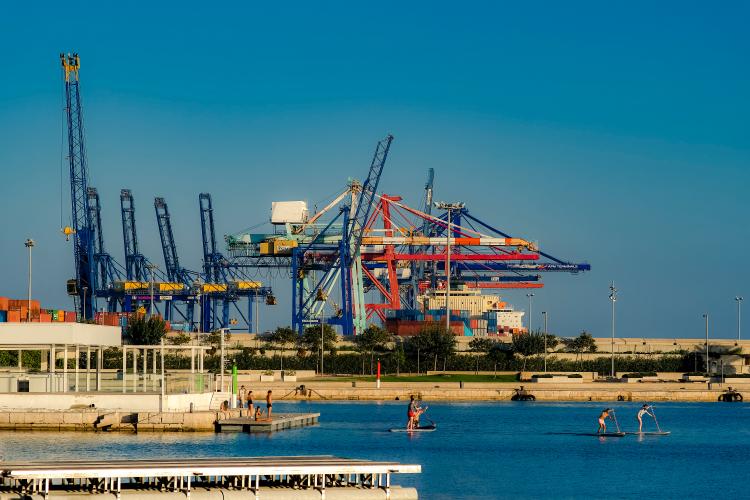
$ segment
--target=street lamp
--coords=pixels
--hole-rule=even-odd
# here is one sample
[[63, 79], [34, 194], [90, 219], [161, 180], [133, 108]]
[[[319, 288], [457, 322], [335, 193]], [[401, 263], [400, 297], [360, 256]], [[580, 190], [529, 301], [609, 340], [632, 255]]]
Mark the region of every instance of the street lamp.
[[533, 293], [527, 293], [526, 295], [528, 299], [529, 304], [528, 311], [528, 333], [531, 333], [532, 329], [532, 298], [536, 295]]
[[702, 315], [705, 320], [705, 324], [706, 352], [706, 374], [710, 373], [709, 372], [709, 313], [705, 313]]
[[83, 302], [82, 306], [83, 320], [85, 322], [87, 318], [86, 315], [86, 296], [88, 289], [87, 285], [82, 287], [83, 293]]
[[741, 306], [743, 299], [744, 298], [740, 296], [736, 296], [735, 299], [737, 303], [737, 337], [738, 343], [741, 339]]
[[446, 312], [446, 329], [450, 334], [450, 306], [449, 302], [450, 298], [451, 278], [450, 257], [451, 251], [452, 216], [452, 211], [463, 209], [464, 203], [460, 202], [456, 203], [436, 202], [435, 204], [436, 208], [447, 211], [446, 249], [446, 266], [445, 270], [446, 276], [446, 289], [445, 294], [446, 302], [445, 306]]
[[544, 320], [544, 354], [543, 358], [544, 362], [544, 371], [546, 374], [547, 370], [547, 331], [548, 333], [547, 326], [547, 320], [548, 316], [546, 311], [542, 311], [542, 313]]
[[158, 266], [152, 263], [148, 263], [145, 267], [149, 270], [150, 288], [150, 300], [149, 317], [153, 317], [154, 311], [154, 271]]
[[609, 298], [611, 302], [612, 307], [612, 311], [611, 338], [611, 377], [615, 377], [615, 361], [614, 352], [615, 330], [615, 306], [617, 290], [614, 285], [614, 283], [612, 280], [610, 287], [610, 293]]
[[27, 321], [31, 323], [31, 317], [32, 283], [32, 249], [36, 243], [32, 239], [28, 238], [25, 242], [25, 245], [28, 250], [28, 302]]

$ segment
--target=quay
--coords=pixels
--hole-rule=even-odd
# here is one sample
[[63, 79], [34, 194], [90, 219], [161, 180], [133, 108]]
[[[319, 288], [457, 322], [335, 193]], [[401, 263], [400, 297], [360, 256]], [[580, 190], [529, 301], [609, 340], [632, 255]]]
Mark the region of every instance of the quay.
[[217, 420], [215, 425], [217, 432], [245, 432], [249, 433], [266, 432], [274, 432], [292, 428], [308, 426], [317, 424], [321, 413], [288, 414], [274, 415], [270, 420], [266, 419], [256, 420], [250, 417], [240, 417]]
[[124, 498], [131, 500], [177, 497], [198, 500], [244, 498], [283, 500], [312, 499], [370, 499], [417, 500], [417, 489], [394, 486], [391, 481], [392, 474], [421, 473], [421, 466], [386, 462], [350, 459], [331, 456], [292, 456], [286, 457], [208, 458], [169, 460], [135, 460], [0, 462], [0, 500], [22, 497], [37, 500], [61, 499], [84, 494], [109, 495], [117, 500]]

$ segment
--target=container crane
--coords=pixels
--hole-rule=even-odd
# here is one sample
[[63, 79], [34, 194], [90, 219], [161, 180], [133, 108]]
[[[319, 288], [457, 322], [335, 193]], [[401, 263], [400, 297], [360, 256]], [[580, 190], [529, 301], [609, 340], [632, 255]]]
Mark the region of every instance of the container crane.
[[136, 227], [134, 200], [130, 189], [122, 189], [120, 196], [122, 225], [125, 260], [126, 276], [127, 280], [134, 281], [147, 281], [150, 279], [146, 259], [139, 251]]
[[[114, 288], [115, 283], [122, 279], [121, 266], [119, 266], [105, 249], [101, 218], [101, 207], [99, 195], [97, 189], [89, 186], [87, 190], [89, 218], [89, 232], [93, 245], [94, 278], [92, 292], [93, 298], [104, 298], [107, 303], [107, 311], [112, 312], [116, 311], [119, 301], [119, 296]], [[92, 319], [93, 316], [86, 316]]]
[[60, 53], [60, 59], [63, 70], [65, 87], [68, 157], [70, 175], [72, 227], [63, 228], [64, 234], [73, 236], [75, 275], [74, 279], [68, 281], [68, 294], [77, 297], [78, 313], [84, 318], [92, 318], [96, 307], [96, 300], [94, 292], [96, 288], [96, 277], [94, 263], [94, 242], [90, 229], [89, 199], [87, 191], [88, 187], [88, 176], [79, 80], [80, 59], [77, 53], [67, 54]]

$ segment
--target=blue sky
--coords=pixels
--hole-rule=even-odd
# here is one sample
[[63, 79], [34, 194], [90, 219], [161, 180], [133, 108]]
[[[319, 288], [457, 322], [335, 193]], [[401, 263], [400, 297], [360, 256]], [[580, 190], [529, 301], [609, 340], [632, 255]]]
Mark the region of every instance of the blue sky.
[[[61, 186], [62, 86], [58, 57], [61, 51], [79, 51], [90, 174], [102, 198], [107, 249], [122, 261], [119, 188], [134, 190], [142, 251], [162, 263], [153, 211], [154, 195], [168, 199], [183, 264], [196, 269], [201, 264], [197, 193], [212, 192], [219, 234], [231, 233], [267, 220], [272, 200], [305, 199], [312, 205], [343, 187], [349, 177], [364, 177], [376, 141], [391, 131], [395, 138], [381, 188], [418, 206], [427, 168], [436, 168], [436, 199], [463, 200], [476, 215], [513, 234], [539, 242], [545, 251], [567, 259], [592, 263], [588, 274], [547, 276], [545, 289], [536, 292], [534, 311], [548, 310], [551, 331], [570, 336], [585, 329], [596, 335], [609, 335], [608, 282], [614, 279], [619, 289], [618, 334], [624, 336], [690, 337], [703, 335], [702, 311], [712, 314], [712, 335], [730, 337], [736, 333], [735, 295], [749, 295], [750, 270], [743, 263], [750, 250], [748, 187], [749, 139], [748, 3], [650, 2], [499, 3], [383, 2], [367, 6], [353, 2], [286, 3], [282, 6], [237, 4], [218, 7], [192, 2], [111, 4], [37, 2], [28, 7], [6, 6], [0, 24], [4, 71], [0, 101], [2, 231], [0, 235], [0, 295], [23, 297], [26, 287], [24, 238], [36, 239], [34, 294], [49, 306], [70, 307], [63, 283], [73, 274], [72, 249], [60, 234], [60, 192], [67, 193], [67, 169]], [[280, 279], [274, 281], [281, 305], [262, 311], [261, 328], [289, 323], [288, 284]], [[523, 291], [509, 291], [503, 295], [519, 309], [527, 306]], [[68, 220], [69, 201], [63, 198], [63, 220]]]

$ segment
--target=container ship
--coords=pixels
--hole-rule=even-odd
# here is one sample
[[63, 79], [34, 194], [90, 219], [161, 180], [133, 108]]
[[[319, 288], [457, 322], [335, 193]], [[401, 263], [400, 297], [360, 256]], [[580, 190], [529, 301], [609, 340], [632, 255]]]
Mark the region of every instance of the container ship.
[[[449, 301], [451, 333], [458, 336], [506, 336], [524, 333], [528, 330], [523, 325], [524, 311], [516, 311], [498, 295], [482, 294], [480, 290], [462, 285], [450, 291]], [[418, 334], [426, 322], [445, 322], [446, 306], [446, 290], [437, 288], [428, 290], [418, 296], [418, 302], [421, 306], [421, 310], [387, 310], [386, 329], [400, 336], [410, 336]]]

